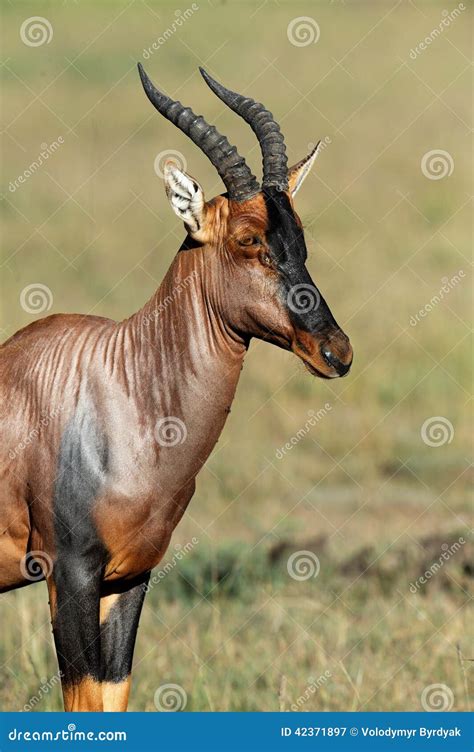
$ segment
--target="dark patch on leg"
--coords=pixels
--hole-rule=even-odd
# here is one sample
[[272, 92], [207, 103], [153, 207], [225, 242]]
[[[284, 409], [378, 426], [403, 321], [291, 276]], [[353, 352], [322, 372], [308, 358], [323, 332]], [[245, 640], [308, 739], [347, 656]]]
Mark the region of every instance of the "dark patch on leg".
[[100, 677], [100, 642], [99, 619], [100, 584], [108, 556], [107, 551], [100, 539], [94, 524], [91, 513], [93, 503], [99, 494], [105, 479], [108, 463], [107, 441], [96, 422], [93, 410], [89, 405], [87, 410], [79, 407], [75, 416], [66, 429], [61, 442], [58, 467], [58, 472], [53, 501], [57, 557], [53, 572], [53, 577], [57, 593], [57, 605], [53, 628], [58, 658], [65, 684], [78, 683], [85, 676]]
[[53, 630], [59, 666], [62, 674], [64, 684], [75, 684], [88, 675], [98, 680], [100, 676], [100, 651], [99, 606], [101, 571], [88, 566], [81, 557], [70, 556], [66, 560], [60, 558], [54, 568], [54, 578], [57, 594], [57, 607], [53, 625]]
[[109, 463], [107, 440], [91, 416], [90, 411], [79, 410], [75, 417], [66, 428], [61, 442], [58, 467], [58, 472], [53, 501], [56, 527], [56, 546], [66, 554], [71, 549], [89, 554], [95, 558], [104, 557], [105, 549], [98, 536], [91, 514], [91, 508], [101, 489], [107, 473]]
[[148, 572], [130, 586], [128, 590], [121, 593], [111, 609], [101, 627], [101, 681], [117, 683], [123, 681], [131, 672], [134, 648], [139, 621], [147, 584], [150, 573]]

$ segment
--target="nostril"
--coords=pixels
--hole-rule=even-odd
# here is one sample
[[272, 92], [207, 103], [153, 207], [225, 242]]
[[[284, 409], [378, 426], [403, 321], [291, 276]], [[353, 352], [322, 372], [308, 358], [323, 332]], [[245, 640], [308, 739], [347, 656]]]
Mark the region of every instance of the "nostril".
[[352, 363], [344, 364], [330, 349], [326, 348], [322, 348], [321, 351], [323, 357], [327, 364], [334, 368], [338, 373], [341, 376], [345, 375], [349, 370]]
[[322, 353], [323, 357], [328, 364], [333, 367], [337, 368], [340, 364], [340, 362], [338, 358], [333, 354], [331, 350], [330, 350], [326, 348], [322, 349]]

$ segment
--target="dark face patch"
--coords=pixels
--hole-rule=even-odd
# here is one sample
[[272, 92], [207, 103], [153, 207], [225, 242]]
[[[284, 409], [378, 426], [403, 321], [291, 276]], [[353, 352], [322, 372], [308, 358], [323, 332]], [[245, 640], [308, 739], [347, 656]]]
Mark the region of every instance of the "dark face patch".
[[268, 216], [268, 226], [266, 237], [272, 260], [280, 275], [281, 295], [292, 322], [296, 327], [312, 334], [324, 335], [339, 328], [324, 299], [312, 280], [306, 268], [307, 251], [303, 230], [298, 223], [287, 194], [274, 188], [268, 188], [263, 192]]

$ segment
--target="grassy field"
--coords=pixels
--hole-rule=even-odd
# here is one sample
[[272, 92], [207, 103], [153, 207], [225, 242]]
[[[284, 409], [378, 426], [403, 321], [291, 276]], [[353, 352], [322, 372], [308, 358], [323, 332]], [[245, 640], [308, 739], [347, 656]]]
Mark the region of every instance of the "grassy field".
[[[25, 287], [39, 283], [51, 290], [50, 312], [89, 312], [121, 320], [150, 298], [183, 238], [183, 229], [168, 207], [153, 161], [161, 151], [178, 150], [210, 197], [222, 189], [210, 164], [185, 137], [153, 111], [143, 95], [134, 64], [140, 59], [155, 82], [218, 125], [259, 170], [259, 152], [250, 129], [210, 94], [196, 70], [201, 63], [226, 84], [265, 102], [282, 123], [291, 162], [300, 160], [319, 137], [328, 143], [297, 199], [310, 250], [309, 268], [355, 348], [355, 362], [349, 378], [335, 382], [314, 381], [293, 356], [261, 343], [252, 343], [228, 425], [199, 478], [196, 495], [173, 538], [166, 571], [147, 596], [137, 643], [131, 710], [155, 710], [155, 691], [166, 682], [182, 686], [189, 710], [422, 710], [432, 684], [442, 684], [442, 703], [456, 711], [468, 709], [472, 646], [467, 607], [473, 567], [470, 539], [470, 332], [471, 146], [470, 10], [462, 11], [437, 33], [447, 4], [419, 2], [346, 3], [284, 2], [205, 2], [179, 6], [150, 2], [41, 3], [41, 12], [54, 30], [49, 42], [35, 47], [22, 42], [22, 22], [40, 12], [36, 2], [3, 6], [2, 210], [1, 325], [3, 339], [36, 317], [19, 303]], [[61, 708], [59, 686], [40, 690], [56, 672], [45, 587], [41, 584], [1, 597], [0, 709], [18, 710], [40, 693], [35, 711]], [[289, 556], [307, 549], [318, 576], [299, 581], [288, 574]], [[292, 20], [308, 16], [316, 43], [305, 44]], [[60, 143], [45, 163], [18, 183], [45, 146]], [[447, 433], [422, 435], [422, 426], [432, 417]], [[447, 552], [439, 571], [421, 585], [417, 579]], [[309, 411], [323, 409], [320, 419], [306, 431]], [[181, 25], [174, 23], [188, 8], [193, 11]], [[442, 150], [438, 164], [428, 153]], [[290, 450], [277, 452], [296, 435]], [[431, 35], [424, 51], [417, 46]]]

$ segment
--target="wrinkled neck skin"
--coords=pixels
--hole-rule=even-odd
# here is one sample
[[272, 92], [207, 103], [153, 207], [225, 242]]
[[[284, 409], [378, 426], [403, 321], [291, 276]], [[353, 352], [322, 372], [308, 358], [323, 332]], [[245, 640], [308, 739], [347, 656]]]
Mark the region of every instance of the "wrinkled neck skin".
[[248, 343], [229, 323], [223, 313], [226, 308], [226, 292], [222, 279], [222, 271], [216, 247], [194, 245], [178, 252], [160, 287], [149, 301], [139, 312], [123, 323], [125, 340], [130, 339], [132, 343], [127, 355], [129, 374], [133, 374], [135, 398], [141, 403], [147, 416], [153, 415], [158, 420], [164, 417], [177, 417], [185, 423], [187, 435], [185, 446], [189, 457], [189, 449], [193, 447], [197, 456], [196, 469], [204, 462], [217, 440], [231, 406]]

